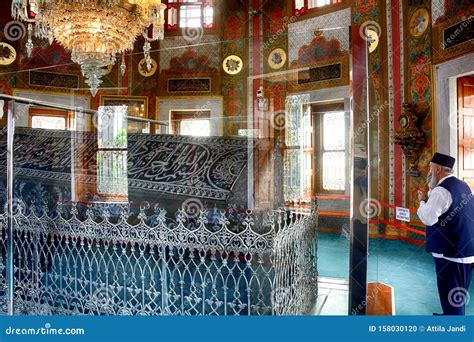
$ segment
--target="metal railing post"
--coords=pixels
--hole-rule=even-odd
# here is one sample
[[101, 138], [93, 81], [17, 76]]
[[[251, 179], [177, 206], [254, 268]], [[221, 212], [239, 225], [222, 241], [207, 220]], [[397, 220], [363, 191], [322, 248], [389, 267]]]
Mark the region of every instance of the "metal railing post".
[[15, 123], [14, 108], [15, 101], [9, 101], [8, 104], [7, 131], [7, 190], [6, 188], [7, 196], [7, 275], [6, 273], [7, 280], [7, 293], [8, 315], [12, 316], [14, 313], [14, 262], [13, 258], [14, 256], [14, 231], [13, 208], [13, 147]]

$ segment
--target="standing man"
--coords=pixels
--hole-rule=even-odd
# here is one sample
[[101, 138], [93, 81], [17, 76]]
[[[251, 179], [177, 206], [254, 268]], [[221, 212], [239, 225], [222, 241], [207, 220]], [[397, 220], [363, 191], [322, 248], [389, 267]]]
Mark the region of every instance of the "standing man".
[[430, 190], [427, 195], [423, 190], [418, 190], [418, 198], [421, 203], [417, 213], [422, 222], [426, 225], [426, 251], [433, 254], [437, 276], [437, 284], [440, 300], [444, 315], [464, 315], [469, 296], [468, 292], [471, 279], [471, 271], [474, 260], [474, 197], [468, 185], [453, 175], [453, 167], [456, 161], [453, 157], [439, 153], [435, 153], [431, 161], [427, 180]]

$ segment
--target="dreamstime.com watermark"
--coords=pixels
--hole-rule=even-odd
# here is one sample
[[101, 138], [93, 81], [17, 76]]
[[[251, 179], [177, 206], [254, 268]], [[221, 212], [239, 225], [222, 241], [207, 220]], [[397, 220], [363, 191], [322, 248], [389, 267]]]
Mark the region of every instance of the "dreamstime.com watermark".
[[464, 21], [449, 37], [445, 37], [441, 44], [442, 49], [446, 49], [446, 46], [451, 43], [455, 41], [458, 36], [464, 33], [465, 30], [469, 27], [472, 20], [474, 20], [474, 16], [470, 16], [468, 20]]
[[50, 323], [45, 323], [44, 327], [34, 328], [20, 328], [9, 326], [4, 330], [4, 334], [8, 336], [35, 335], [85, 335], [85, 329], [81, 328], [53, 328]]
[[356, 129], [354, 135], [354, 137], [356, 137], [365, 132], [366, 132], [367, 127], [376, 119], [380, 116], [383, 111], [388, 107], [388, 101], [385, 101], [384, 103], [379, 106], [375, 105], [373, 108], [369, 117], [368, 120], [362, 122]]
[[380, 286], [376, 286], [371, 292], [367, 294], [366, 299], [367, 300], [363, 300], [357, 307], [352, 309], [351, 314], [354, 315], [358, 314], [362, 309], [366, 307], [368, 303], [374, 300], [376, 300], [377, 296], [377, 294], [381, 291], [381, 287]]

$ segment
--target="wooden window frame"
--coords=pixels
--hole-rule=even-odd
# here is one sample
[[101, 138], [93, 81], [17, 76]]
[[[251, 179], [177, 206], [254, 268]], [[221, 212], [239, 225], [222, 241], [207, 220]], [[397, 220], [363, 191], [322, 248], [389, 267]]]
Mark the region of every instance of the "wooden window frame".
[[[203, 34], [213, 34], [217, 32], [219, 17], [215, 14], [218, 12], [219, 4], [219, 0], [202, 0], [198, 2], [190, 2], [180, 0], [176, 2], [162, 1], [167, 7], [164, 14], [165, 18], [165, 33], [172, 35], [183, 35], [182, 30], [189, 27], [181, 27], [179, 23], [180, 23], [180, 7], [188, 5], [201, 5], [201, 27], [203, 31]], [[211, 4], [214, 10], [212, 26], [210, 27], [203, 27], [204, 13], [204, 8], [207, 3]], [[169, 28], [168, 23], [168, 8], [175, 7], [177, 11], [177, 20], [176, 27]], [[192, 27], [188, 29], [193, 29]]]
[[[323, 140], [324, 136], [322, 132], [323, 119], [323, 115], [330, 112], [345, 112], [344, 107], [344, 102], [338, 102], [318, 103], [311, 104], [311, 117], [313, 129], [313, 147], [312, 151], [313, 161], [313, 184], [312, 184], [314, 195], [319, 194], [328, 194], [341, 195], [346, 193], [347, 177], [347, 173], [344, 182], [344, 190], [327, 190], [323, 188], [323, 152], [324, 154], [323, 145]], [[316, 170], [320, 170], [322, 172], [316, 172]]]
[[474, 184], [471, 180], [474, 176], [474, 171], [466, 167], [464, 162], [466, 157], [465, 148], [469, 149], [474, 148], [474, 139], [469, 137], [468, 139], [465, 135], [465, 127], [464, 116], [469, 117], [473, 117], [472, 116], [463, 112], [463, 108], [473, 108], [468, 106], [464, 103], [466, 94], [464, 92], [465, 87], [474, 87], [474, 74], [463, 76], [458, 78], [456, 83], [457, 99], [457, 107], [458, 111], [457, 118], [457, 154], [458, 152], [457, 161], [457, 168], [456, 172], [459, 178], [467, 182], [474, 192]]
[[[126, 195], [122, 194], [107, 193], [105, 194], [99, 192], [99, 170], [105, 165], [100, 163], [99, 162], [99, 153], [103, 152], [116, 153], [124, 153], [127, 158], [128, 146], [125, 147], [121, 146], [109, 146], [105, 147], [105, 146], [100, 147], [98, 142], [96, 153], [96, 185], [95, 192], [98, 198], [102, 201], [110, 201], [115, 203], [117, 202], [121, 203], [122, 202], [127, 203], [129, 197], [128, 190]], [[126, 105], [132, 105], [135, 99], [131, 98], [129, 103], [123, 103]], [[145, 105], [145, 117], [147, 117], [147, 112], [146, 99], [144, 103]], [[104, 104], [108, 100], [104, 97]], [[138, 104], [141, 105], [141, 101], [137, 101]], [[128, 178], [128, 167], [127, 169], [127, 180]], [[126, 158], [125, 157], [125, 164], [127, 164]], [[112, 102], [114, 100], [108, 99]], [[124, 101], [119, 99], [118, 101]], [[126, 122], [126, 116], [124, 119]], [[111, 105], [116, 105], [115, 103]], [[104, 105], [107, 106], [107, 104]]]
[[[170, 110], [170, 133], [174, 135], [181, 135], [180, 130], [180, 125], [181, 121], [186, 120], [195, 120], [206, 119], [210, 121], [211, 117], [211, 110], [184, 110]], [[196, 113], [202, 113], [198, 116], [196, 116]]]
[[47, 108], [39, 107], [33, 107], [28, 109], [28, 126], [32, 129], [32, 121], [33, 117], [37, 116], [50, 117], [60, 117], [65, 119], [65, 130], [69, 130], [73, 128], [74, 122], [75, 117], [74, 112], [65, 110]]
[[298, 18], [302, 18], [306, 19], [309, 17], [317, 16], [325, 14], [332, 12], [337, 11], [350, 6], [347, 0], [343, 0], [337, 3], [333, 3], [321, 7], [317, 7], [309, 9], [308, 6], [308, 0], [304, 0], [304, 9], [297, 14], [295, 3], [295, 0], [290, 0], [291, 2], [292, 14], [298, 17]]

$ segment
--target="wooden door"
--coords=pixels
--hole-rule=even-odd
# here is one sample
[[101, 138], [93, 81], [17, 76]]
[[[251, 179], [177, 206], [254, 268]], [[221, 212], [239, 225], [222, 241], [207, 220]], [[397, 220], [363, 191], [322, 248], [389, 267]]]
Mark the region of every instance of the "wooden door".
[[458, 177], [468, 183], [474, 193], [474, 75], [458, 78], [458, 150]]

